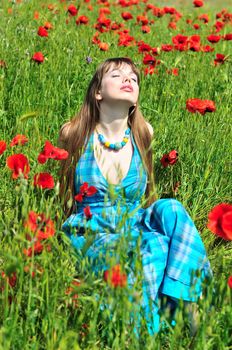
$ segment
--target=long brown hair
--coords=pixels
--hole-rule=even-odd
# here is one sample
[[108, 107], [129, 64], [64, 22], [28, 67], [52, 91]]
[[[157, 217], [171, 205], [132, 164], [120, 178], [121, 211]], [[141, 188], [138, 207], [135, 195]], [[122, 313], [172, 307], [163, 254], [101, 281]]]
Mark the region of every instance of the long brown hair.
[[[68, 215], [74, 210], [74, 176], [76, 165], [88, 142], [90, 136], [99, 121], [99, 102], [96, 98], [96, 94], [100, 89], [103, 76], [110, 68], [112, 64], [118, 68], [124, 63], [128, 64], [136, 75], [139, 83], [140, 79], [139, 71], [130, 58], [123, 57], [111, 58], [104, 61], [97, 69], [88, 87], [84, 102], [78, 114], [68, 123], [61, 128], [59, 136], [59, 144], [69, 152], [69, 158], [61, 162], [60, 177], [60, 194], [66, 215]], [[150, 133], [145, 120], [139, 109], [138, 104], [135, 106], [130, 107], [128, 115], [128, 125], [131, 129], [136, 144], [138, 148], [148, 175], [147, 185], [145, 195], [146, 201], [144, 207], [147, 207], [155, 201], [155, 193], [152, 151], [151, 145], [152, 137]]]

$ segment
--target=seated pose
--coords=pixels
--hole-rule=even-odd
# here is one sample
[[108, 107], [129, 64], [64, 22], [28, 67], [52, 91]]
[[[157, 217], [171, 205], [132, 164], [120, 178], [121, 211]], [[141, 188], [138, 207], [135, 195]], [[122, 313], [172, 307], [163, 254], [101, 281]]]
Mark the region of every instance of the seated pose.
[[177, 305], [180, 299], [189, 304], [195, 303], [202, 294], [202, 283], [206, 277], [212, 277], [212, 273], [203, 242], [192, 220], [180, 202], [174, 199], [155, 199], [151, 141], [153, 132], [152, 127], [143, 117], [138, 104], [140, 78], [138, 70], [131, 59], [124, 57], [107, 59], [97, 69], [89, 85], [84, 103], [78, 115], [63, 125], [60, 131], [59, 144], [69, 152], [69, 158], [62, 163], [61, 174], [61, 194], [66, 207], [67, 219], [61, 228], [70, 237], [71, 243], [78, 251], [83, 249], [92, 271], [102, 276], [104, 271], [109, 269], [111, 258], [117, 264], [121, 264], [124, 255], [128, 278], [128, 284], [133, 286], [137, 277], [135, 271], [136, 262], [140, 260], [141, 272], [141, 308], [146, 318], [149, 333], [154, 334], [160, 330], [160, 298], [167, 297], [173, 315], [173, 303]]

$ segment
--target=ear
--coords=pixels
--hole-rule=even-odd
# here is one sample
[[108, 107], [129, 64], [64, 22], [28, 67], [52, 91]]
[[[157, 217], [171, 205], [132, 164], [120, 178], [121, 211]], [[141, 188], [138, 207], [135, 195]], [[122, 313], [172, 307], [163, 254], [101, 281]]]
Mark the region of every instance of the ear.
[[95, 95], [96, 99], [98, 100], [102, 100], [102, 97], [100, 91], [98, 91]]

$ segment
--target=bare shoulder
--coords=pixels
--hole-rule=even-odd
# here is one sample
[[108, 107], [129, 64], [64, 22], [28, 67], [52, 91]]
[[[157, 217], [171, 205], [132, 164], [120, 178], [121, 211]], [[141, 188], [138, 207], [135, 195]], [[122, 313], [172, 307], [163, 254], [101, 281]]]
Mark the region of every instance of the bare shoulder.
[[151, 135], [152, 137], [153, 135], [153, 131], [154, 133], [152, 125], [148, 122], [146, 122], [148, 128]]
[[58, 142], [58, 146], [62, 148], [64, 148], [70, 133], [71, 122], [65, 122], [67, 123], [63, 124], [59, 132]]
[[60, 135], [62, 138], [66, 138], [69, 134], [71, 126], [71, 122], [69, 122], [71, 121], [67, 122], [64, 124], [63, 125], [60, 130]]

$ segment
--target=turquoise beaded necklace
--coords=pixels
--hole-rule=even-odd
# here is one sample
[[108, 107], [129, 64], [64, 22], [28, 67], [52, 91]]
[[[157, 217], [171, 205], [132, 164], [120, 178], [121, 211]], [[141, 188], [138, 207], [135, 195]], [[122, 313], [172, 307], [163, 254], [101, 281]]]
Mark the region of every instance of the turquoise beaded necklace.
[[107, 148], [117, 151], [124, 147], [128, 141], [130, 136], [130, 128], [127, 128], [125, 132], [125, 134], [122, 141], [121, 142], [111, 143], [108, 141], [106, 141], [105, 137], [101, 134], [98, 131], [96, 127], [96, 130], [98, 135], [98, 139], [102, 145], [106, 147]]

